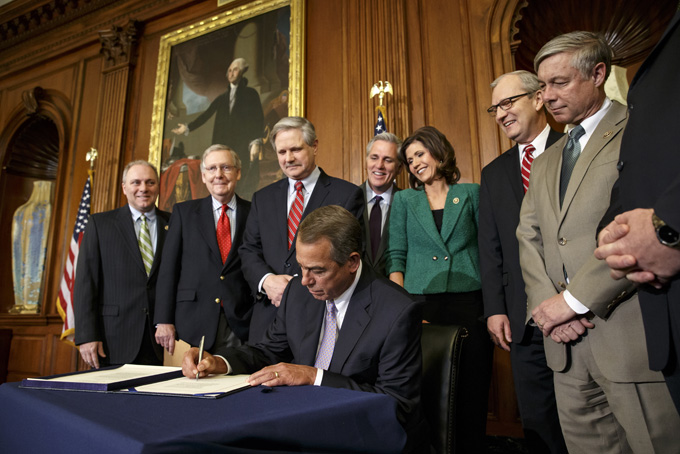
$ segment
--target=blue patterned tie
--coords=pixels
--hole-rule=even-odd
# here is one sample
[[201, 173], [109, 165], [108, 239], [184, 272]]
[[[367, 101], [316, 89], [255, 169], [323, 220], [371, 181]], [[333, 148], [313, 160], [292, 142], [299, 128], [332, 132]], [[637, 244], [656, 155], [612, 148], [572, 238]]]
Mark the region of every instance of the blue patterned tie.
[[563, 155], [560, 182], [560, 207], [562, 206], [567, 187], [574, 167], [581, 153], [581, 147], [579, 141], [580, 137], [585, 134], [584, 128], [580, 125], [578, 125], [570, 131], [567, 143], [563, 150]]
[[325, 318], [325, 326], [322, 340], [316, 359], [314, 367], [327, 370], [331, 361], [338, 332], [337, 327], [337, 321], [336, 317], [337, 311], [335, 304], [333, 300], [326, 301], [327, 308]]

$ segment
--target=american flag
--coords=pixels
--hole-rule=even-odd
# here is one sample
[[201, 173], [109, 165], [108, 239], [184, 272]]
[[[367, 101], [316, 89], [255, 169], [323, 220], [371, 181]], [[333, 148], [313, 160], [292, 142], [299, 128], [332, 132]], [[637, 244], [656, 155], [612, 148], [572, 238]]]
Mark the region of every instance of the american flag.
[[74, 339], [75, 329], [74, 324], [73, 295], [76, 267], [80, 244], [82, 240], [84, 230], [90, 214], [91, 190], [91, 181], [92, 177], [90, 174], [85, 184], [82, 194], [72, 237], [70, 243], [69, 253], [65, 264], [58, 297], [57, 302], [57, 309], [64, 323], [61, 336], [62, 340], [75, 346]]
[[387, 131], [386, 128], [383, 115], [381, 110], [378, 110], [378, 117], [374, 130], [374, 135], [378, 135], [379, 134]]

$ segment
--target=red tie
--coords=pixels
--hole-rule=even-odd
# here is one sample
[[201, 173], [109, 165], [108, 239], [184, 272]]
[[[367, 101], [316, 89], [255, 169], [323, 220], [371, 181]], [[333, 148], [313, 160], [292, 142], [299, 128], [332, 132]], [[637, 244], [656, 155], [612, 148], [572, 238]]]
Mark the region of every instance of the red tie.
[[525, 154], [522, 161], [521, 170], [521, 175], [523, 184], [524, 192], [525, 193], [527, 192], [529, 185], [529, 181], [532, 163], [534, 159], [533, 152], [535, 151], [535, 147], [530, 144], [524, 150]]
[[290, 249], [296, 234], [301, 218], [303, 210], [303, 203], [304, 199], [303, 190], [303, 184], [300, 180], [295, 183], [296, 197], [291, 207], [288, 217], [288, 249]]
[[216, 230], [217, 234], [217, 239], [223, 264], [225, 264], [232, 245], [230, 221], [226, 211], [230, 208], [225, 203], [222, 207], [222, 212], [217, 224]]

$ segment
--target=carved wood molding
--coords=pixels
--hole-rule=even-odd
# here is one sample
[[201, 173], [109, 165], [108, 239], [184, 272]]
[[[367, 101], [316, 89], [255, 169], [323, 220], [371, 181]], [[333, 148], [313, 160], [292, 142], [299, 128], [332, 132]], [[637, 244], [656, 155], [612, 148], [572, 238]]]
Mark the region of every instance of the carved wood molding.
[[104, 55], [105, 59], [105, 67], [110, 67], [122, 64], [129, 64], [134, 60], [133, 56], [136, 49], [136, 45], [141, 34], [142, 28], [142, 23], [131, 19], [125, 27], [113, 26], [111, 29], [99, 31], [101, 47], [100, 53]]
[[58, 26], [74, 20], [102, 7], [115, 2], [117, 0], [52, 0], [38, 5], [11, 18], [0, 24], [0, 50], [14, 46], [19, 42], [41, 34], [53, 29]]

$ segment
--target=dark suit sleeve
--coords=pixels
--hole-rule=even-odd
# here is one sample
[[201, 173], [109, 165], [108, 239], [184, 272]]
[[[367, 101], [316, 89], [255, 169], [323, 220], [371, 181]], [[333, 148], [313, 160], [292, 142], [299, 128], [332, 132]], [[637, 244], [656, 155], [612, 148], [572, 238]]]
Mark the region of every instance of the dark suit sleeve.
[[197, 129], [203, 125], [208, 119], [214, 115], [219, 105], [225, 102], [228, 102], [228, 90], [227, 93], [221, 95], [214, 99], [207, 109], [202, 113], [194, 120], [187, 125], [189, 132], [191, 132]]
[[162, 253], [163, 258], [161, 262], [156, 287], [156, 294], [154, 324], [175, 324], [176, 293], [181, 270], [183, 242], [182, 230], [182, 210], [180, 206], [176, 205], [170, 219]]
[[503, 281], [503, 255], [500, 236], [494, 214], [491, 196], [489, 190], [488, 173], [483, 171], [482, 175], [479, 202], [479, 221], [478, 240], [480, 268], [484, 306], [484, 318], [494, 315], [507, 314]]
[[260, 281], [265, 274], [272, 273], [276, 274], [272, 268], [265, 262], [262, 245], [259, 210], [262, 208], [260, 199], [262, 196], [262, 192], [257, 192], [252, 196], [250, 211], [247, 219], [243, 238], [243, 242], [239, 249], [239, 253], [242, 261], [242, 269], [244, 276], [250, 287], [253, 295], [258, 295], [259, 291], [258, 286]]
[[99, 234], [96, 221], [93, 217], [90, 217], [81, 243], [77, 262], [74, 292], [75, 338], [76, 345], [97, 341], [105, 341], [102, 334], [99, 295], [102, 282], [101, 255], [99, 244]]
[[406, 413], [411, 413], [419, 400], [421, 377], [421, 348], [420, 343], [422, 326], [416, 305], [412, 303], [403, 309], [392, 325], [377, 359], [378, 365], [378, 375], [375, 384], [359, 383], [349, 377], [328, 371], [324, 373], [321, 385], [390, 395], [397, 400], [402, 411]]

